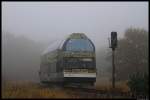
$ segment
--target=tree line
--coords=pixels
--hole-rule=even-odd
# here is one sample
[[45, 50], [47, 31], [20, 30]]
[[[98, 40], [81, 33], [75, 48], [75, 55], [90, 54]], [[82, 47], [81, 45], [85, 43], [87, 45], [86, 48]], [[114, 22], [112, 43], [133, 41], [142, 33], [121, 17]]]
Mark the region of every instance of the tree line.
[[[38, 80], [38, 72], [40, 65], [40, 56], [42, 52], [48, 45], [44, 43], [36, 42], [24, 36], [17, 36], [17, 37], [12, 34], [7, 32], [3, 32], [2, 39], [2, 75], [3, 79], [11, 79], [11, 80], [15, 79], [20, 80], [24, 79], [31, 80]], [[115, 55], [116, 75], [117, 80], [125, 80], [129, 79], [129, 75], [136, 72], [148, 73], [148, 33], [147, 31], [143, 29], [134, 28], [130, 28], [125, 31], [124, 37], [118, 40], [118, 47], [116, 48]], [[104, 71], [106, 68], [104, 68], [105, 67], [109, 68], [107, 70], [110, 74], [111, 72], [111, 51], [108, 47], [108, 49], [104, 50], [97, 50], [97, 58], [96, 63], [97, 61], [97, 66], [103, 66], [103, 67]], [[97, 68], [100, 69], [97, 71], [101, 71], [102, 67]], [[108, 50], [109, 53], [104, 52]], [[108, 58], [105, 60], [103, 59]], [[101, 73], [102, 72], [99, 72], [97, 73]]]

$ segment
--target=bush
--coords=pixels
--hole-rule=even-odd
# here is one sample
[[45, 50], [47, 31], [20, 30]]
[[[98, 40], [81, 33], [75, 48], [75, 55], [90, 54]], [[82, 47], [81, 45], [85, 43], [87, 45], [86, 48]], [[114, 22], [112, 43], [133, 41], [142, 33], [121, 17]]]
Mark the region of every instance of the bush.
[[144, 94], [148, 95], [149, 87], [148, 80], [149, 82], [148, 78], [148, 74], [146, 73], [142, 74], [144, 73], [137, 73], [130, 75], [128, 83], [128, 85], [130, 88], [131, 92], [135, 94], [135, 95]]

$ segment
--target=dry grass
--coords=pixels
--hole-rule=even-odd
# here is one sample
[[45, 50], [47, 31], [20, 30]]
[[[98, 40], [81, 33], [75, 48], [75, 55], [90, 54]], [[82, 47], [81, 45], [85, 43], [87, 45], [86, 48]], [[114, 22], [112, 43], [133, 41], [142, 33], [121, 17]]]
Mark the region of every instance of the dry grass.
[[[20, 82], [5, 82], [5, 84], [3, 84], [2, 91], [2, 98], [80, 98], [80, 95], [77, 95], [73, 94], [73, 90], [66, 89], [60, 88], [62, 89], [54, 88], [44, 88], [39, 85], [39, 84], [31, 82], [26, 81], [22, 82], [22, 81]], [[106, 79], [101, 79], [103, 80], [98, 80], [96, 84], [96, 89], [101, 90], [107, 91], [111, 91], [112, 89], [111, 82]], [[129, 90], [129, 89], [126, 83], [128, 82], [126, 81], [121, 81], [123, 82], [119, 81], [121, 82], [116, 82], [116, 90], [120, 92], [128, 92]]]
[[47, 88], [43, 88], [39, 87], [39, 85], [34, 83], [28, 82], [8, 82], [3, 86], [2, 91], [2, 98], [70, 98], [70, 97], [67, 93], [60, 89]]
[[[112, 83], [109, 81], [98, 81], [96, 84], [96, 89], [101, 90], [108, 91], [112, 91]], [[130, 91], [130, 89], [127, 85], [127, 81], [119, 81], [115, 83], [115, 91], [122, 92], [126, 93]]]

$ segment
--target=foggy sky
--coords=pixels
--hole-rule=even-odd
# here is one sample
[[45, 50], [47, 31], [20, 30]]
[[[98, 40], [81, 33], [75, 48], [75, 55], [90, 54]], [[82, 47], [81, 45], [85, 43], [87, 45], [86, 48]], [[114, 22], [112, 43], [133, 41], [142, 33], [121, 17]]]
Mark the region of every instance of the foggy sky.
[[123, 36], [122, 32], [126, 31], [124, 30], [130, 27], [136, 27], [143, 28], [147, 30], [148, 30], [148, 2], [2, 2], [2, 30], [4, 31], [8, 31], [18, 36], [19, 35], [23, 35], [28, 37], [31, 39], [38, 41], [49, 41], [61, 38], [65, 35], [70, 34], [74, 32], [79, 32], [84, 33], [97, 45], [102, 46], [100, 45], [105, 45], [105, 47], [108, 47], [108, 42], [107, 38], [109, 37], [111, 31], [117, 31], [119, 37]]

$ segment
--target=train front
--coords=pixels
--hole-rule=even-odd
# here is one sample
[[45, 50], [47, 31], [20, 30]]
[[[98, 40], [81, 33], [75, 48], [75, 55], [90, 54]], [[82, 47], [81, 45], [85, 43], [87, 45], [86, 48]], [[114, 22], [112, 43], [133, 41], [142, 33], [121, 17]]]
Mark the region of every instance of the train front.
[[91, 40], [85, 35], [82, 33], [74, 33], [72, 34], [71, 34], [69, 38], [68, 38], [64, 44], [63, 49], [63, 68], [64, 82], [67, 83], [77, 83], [81, 85], [82, 84], [94, 85], [94, 84], [96, 80], [96, 62], [95, 51], [95, 47]]

